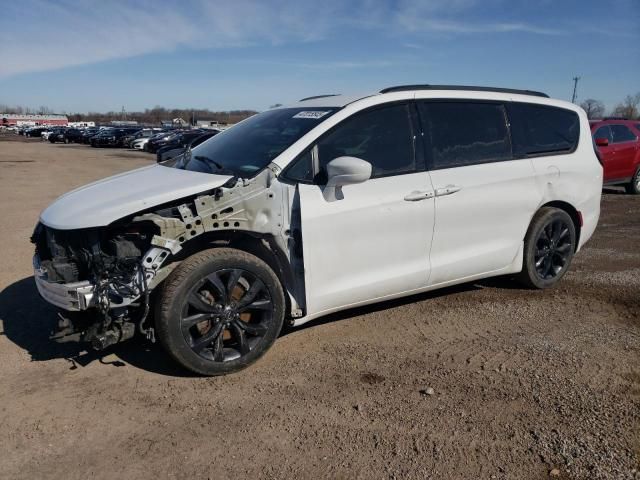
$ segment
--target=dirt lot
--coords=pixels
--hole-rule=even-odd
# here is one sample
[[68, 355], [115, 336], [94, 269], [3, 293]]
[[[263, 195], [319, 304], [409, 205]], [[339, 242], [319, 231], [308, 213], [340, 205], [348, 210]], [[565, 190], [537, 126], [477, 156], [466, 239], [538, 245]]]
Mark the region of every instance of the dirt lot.
[[603, 197], [601, 222], [595, 236], [575, 260], [572, 269], [555, 291], [525, 291], [506, 280], [485, 281], [336, 315], [283, 335], [260, 363], [236, 375], [220, 378], [196, 378], [179, 369], [156, 347], [139, 342], [121, 346], [103, 357], [46, 340], [56, 312], [38, 297], [31, 275], [32, 246], [27, 241], [41, 209], [62, 193], [87, 182], [154, 161], [144, 153], [94, 149], [78, 145], [56, 145], [12, 136], [0, 138], [0, 210], [2, 247], [0, 251], [0, 424], [0, 478], [165, 478], [443, 478], [447, 479], [640, 478], [640, 198], [609, 191]]

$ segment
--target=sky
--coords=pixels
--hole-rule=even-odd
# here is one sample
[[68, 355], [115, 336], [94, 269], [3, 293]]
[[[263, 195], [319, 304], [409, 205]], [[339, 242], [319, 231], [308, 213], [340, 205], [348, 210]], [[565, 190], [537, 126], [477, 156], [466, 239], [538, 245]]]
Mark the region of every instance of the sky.
[[578, 102], [587, 98], [601, 99], [610, 109], [626, 95], [640, 92], [640, 0], [260, 0], [93, 0], [24, 0], [0, 2], [0, 104], [38, 107], [44, 105], [58, 112], [137, 111], [156, 106], [219, 110], [248, 109], [263, 110], [276, 103], [288, 104], [307, 96], [330, 93], [367, 94], [394, 85], [422, 83], [494, 86], [540, 90], [556, 98], [571, 100], [574, 76], [579, 76]]

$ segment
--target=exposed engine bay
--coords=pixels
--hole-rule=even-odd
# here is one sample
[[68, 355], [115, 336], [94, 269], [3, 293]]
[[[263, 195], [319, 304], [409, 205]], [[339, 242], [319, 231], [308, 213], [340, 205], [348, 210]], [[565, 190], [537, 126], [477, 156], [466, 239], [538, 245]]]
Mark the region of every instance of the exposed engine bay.
[[[166, 278], [180, 261], [182, 251], [202, 248], [196, 239], [207, 242], [221, 238], [230, 238], [239, 232], [250, 234], [281, 260], [281, 275], [291, 277], [289, 254], [294, 240], [289, 235], [289, 219], [283, 217], [283, 188], [272, 188], [273, 171], [267, 168], [252, 180], [231, 179], [225, 185], [208, 192], [136, 213], [104, 227], [69, 230], [53, 229], [39, 222], [31, 239], [36, 247], [34, 262], [36, 283], [41, 295], [48, 301], [61, 308], [59, 330], [51, 337], [59, 342], [72, 341], [90, 342], [98, 350], [133, 337], [137, 331], [154, 342], [153, 326], [148, 324], [151, 292]], [[290, 292], [293, 316], [300, 315], [300, 292]]]

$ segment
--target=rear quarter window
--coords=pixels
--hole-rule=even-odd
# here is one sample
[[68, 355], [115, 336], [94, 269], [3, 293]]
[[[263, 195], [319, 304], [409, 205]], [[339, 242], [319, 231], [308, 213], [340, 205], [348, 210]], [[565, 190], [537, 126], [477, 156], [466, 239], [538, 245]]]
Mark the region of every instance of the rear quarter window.
[[569, 153], [575, 150], [579, 141], [580, 125], [578, 114], [570, 110], [550, 106], [515, 102], [507, 105], [507, 109], [511, 126], [511, 131], [514, 156], [518, 157], [548, 154], [558, 154]]

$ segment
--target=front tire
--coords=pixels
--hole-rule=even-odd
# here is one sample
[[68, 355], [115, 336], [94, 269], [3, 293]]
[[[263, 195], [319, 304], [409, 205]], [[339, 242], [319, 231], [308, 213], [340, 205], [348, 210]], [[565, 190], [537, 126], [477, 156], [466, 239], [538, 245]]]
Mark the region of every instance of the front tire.
[[572, 260], [576, 247], [576, 230], [572, 219], [565, 210], [549, 207], [543, 207], [536, 214], [532, 220], [524, 240], [524, 249], [523, 268], [517, 278], [522, 284], [530, 288], [541, 289], [552, 287], [566, 274]]
[[629, 184], [625, 185], [625, 189], [627, 193], [636, 195], [640, 194], [640, 166], [636, 171], [634, 176]]
[[245, 368], [260, 358], [276, 340], [283, 325], [285, 310], [284, 292], [277, 276], [267, 264], [257, 257], [239, 250], [228, 248], [216, 248], [203, 251], [184, 260], [170, 275], [165, 282], [160, 295], [156, 325], [159, 340], [168, 353], [181, 365], [198, 374], [210, 376], [229, 374]]

